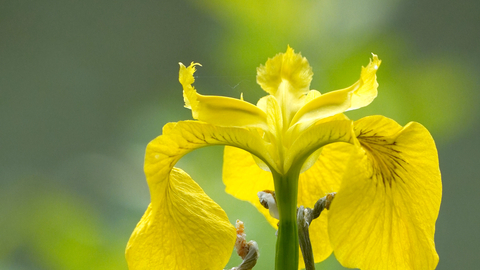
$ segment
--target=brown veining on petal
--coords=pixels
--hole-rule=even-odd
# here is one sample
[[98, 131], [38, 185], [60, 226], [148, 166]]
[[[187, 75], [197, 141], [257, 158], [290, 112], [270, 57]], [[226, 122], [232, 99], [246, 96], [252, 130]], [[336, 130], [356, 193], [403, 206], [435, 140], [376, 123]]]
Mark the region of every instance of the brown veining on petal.
[[371, 178], [376, 180], [381, 179], [383, 184], [387, 187], [387, 183], [391, 187], [393, 182], [400, 181], [405, 182], [403, 178], [399, 174], [399, 170], [405, 170], [406, 160], [402, 158], [402, 153], [397, 147], [395, 139], [379, 135], [372, 130], [361, 130], [357, 133], [357, 137], [361, 145], [369, 157], [373, 165]]

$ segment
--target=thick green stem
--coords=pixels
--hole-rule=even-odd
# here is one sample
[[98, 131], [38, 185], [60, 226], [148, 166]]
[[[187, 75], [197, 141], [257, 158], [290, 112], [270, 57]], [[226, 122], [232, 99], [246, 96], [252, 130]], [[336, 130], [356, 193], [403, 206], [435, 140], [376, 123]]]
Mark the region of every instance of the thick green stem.
[[293, 172], [286, 175], [282, 175], [274, 173], [275, 190], [276, 200], [279, 212], [279, 225], [277, 242], [276, 246], [275, 269], [278, 270], [298, 270], [299, 252], [298, 233], [296, 217], [297, 207], [297, 197], [299, 172], [294, 172], [297, 170], [293, 170]]

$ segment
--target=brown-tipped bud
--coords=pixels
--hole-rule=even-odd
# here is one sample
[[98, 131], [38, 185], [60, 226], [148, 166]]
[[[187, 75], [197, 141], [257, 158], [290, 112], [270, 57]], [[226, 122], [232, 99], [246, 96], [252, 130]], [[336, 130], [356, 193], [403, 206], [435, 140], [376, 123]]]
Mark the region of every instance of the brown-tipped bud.
[[324, 197], [326, 198], [325, 203], [325, 207], [328, 211], [329, 209], [331, 204], [336, 194], [336, 192], [333, 192], [328, 194]]
[[259, 256], [259, 249], [257, 243], [254, 241], [249, 241], [248, 244], [249, 249], [247, 254], [243, 261], [236, 270], [250, 270], [255, 266]]

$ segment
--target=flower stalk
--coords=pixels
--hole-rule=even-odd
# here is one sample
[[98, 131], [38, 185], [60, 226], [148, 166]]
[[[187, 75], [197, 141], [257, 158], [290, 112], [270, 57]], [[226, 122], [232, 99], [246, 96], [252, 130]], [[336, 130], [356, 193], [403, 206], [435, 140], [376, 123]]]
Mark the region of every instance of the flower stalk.
[[299, 253], [298, 231], [296, 215], [297, 211], [297, 201], [298, 183], [299, 171], [294, 170], [284, 176], [277, 173], [273, 173], [274, 178], [276, 199], [279, 213], [278, 236], [276, 247], [275, 266], [275, 270], [291, 270], [298, 269]]

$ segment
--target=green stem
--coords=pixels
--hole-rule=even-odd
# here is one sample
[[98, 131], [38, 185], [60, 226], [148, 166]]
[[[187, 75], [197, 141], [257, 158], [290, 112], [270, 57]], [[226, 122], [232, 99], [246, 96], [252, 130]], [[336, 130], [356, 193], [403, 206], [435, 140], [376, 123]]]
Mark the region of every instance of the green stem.
[[291, 171], [284, 176], [273, 172], [276, 200], [279, 213], [279, 225], [277, 242], [276, 246], [275, 269], [278, 270], [298, 270], [299, 252], [298, 232], [296, 219], [297, 205], [297, 197], [299, 172], [296, 170], [289, 170]]

